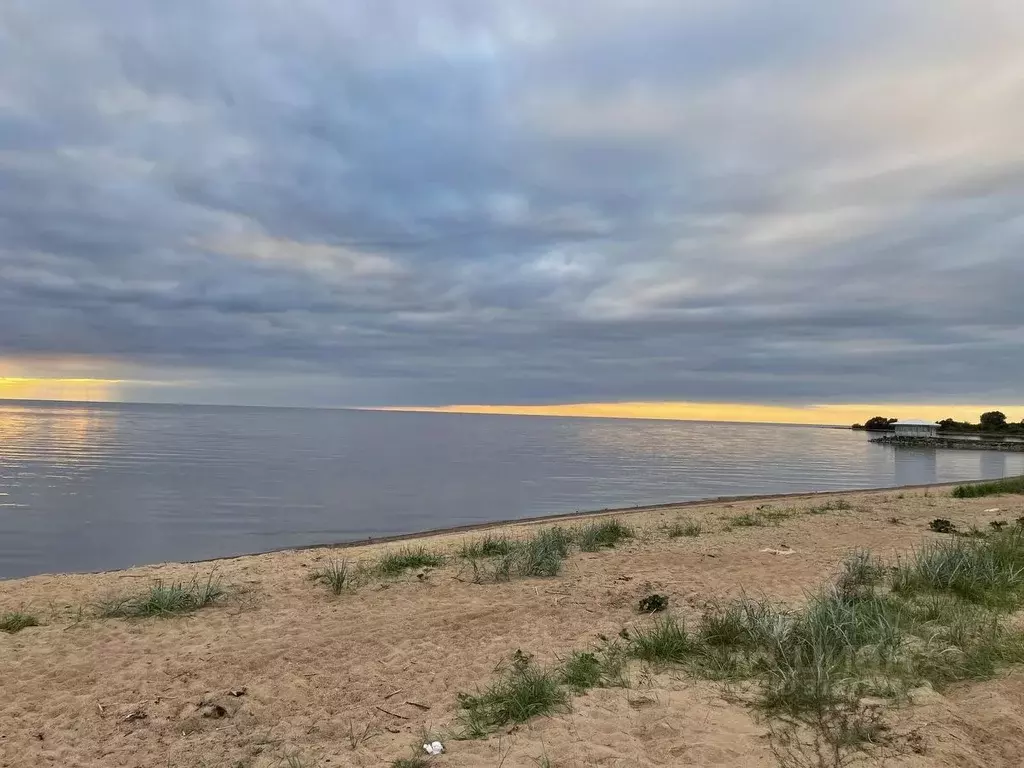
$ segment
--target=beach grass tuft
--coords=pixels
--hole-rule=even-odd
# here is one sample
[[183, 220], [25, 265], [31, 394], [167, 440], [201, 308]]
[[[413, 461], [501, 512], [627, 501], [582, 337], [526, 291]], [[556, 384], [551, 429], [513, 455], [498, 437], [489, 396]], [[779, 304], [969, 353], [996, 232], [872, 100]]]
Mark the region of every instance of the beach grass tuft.
[[974, 498], [999, 494], [1024, 494], [1024, 476], [1017, 476], [993, 481], [960, 485], [954, 488], [951, 495], [955, 498]]
[[510, 554], [518, 546], [518, 542], [508, 536], [488, 534], [480, 538], [463, 543], [459, 550], [459, 557], [470, 559], [497, 557]]
[[1014, 527], [997, 531], [985, 538], [957, 537], [925, 544], [908, 558], [901, 560], [893, 572], [891, 582], [892, 592], [904, 594], [939, 592], [948, 592], [965, 601], [995, 608], [1015, 608], [1024, 604], [1024, 528]]
[[339, 595], [347, 589], [355, 588], [355, 574], [353, 570], [345, 559], [329, 561], [327, 565], [310, 573], [310, 581], [327, 584], [335, 595]]
[[609, 519], [590, 523], [579, 528], [576, 532], [576, 540], [581, 551], [588, 552], [595, 552], [601, 549], [614, 547], [621, 542], [634, 537], [634, 530], [617, 519]]
[[0, 615], [0, 631], [11, 634], [16, 633], [24, 629], [31, 627], [39, 626], [40, 622], [36, 617], [30, 614], [22, 612], [7, 612]]
[[476, 542], [463, 548], [463, 556], [472, 572], [472, 581], [476, 583], [509, 581], [514, 578], [553, 577], [559, 574], [569, 553], [573, 538], [571, 532], [558, 526], [538, 530], [530, 537], [519, 540], [512, 539], [502, 540], [500, 544], [490, 546], [490, 551], [503, 550], [492, 555], [486, 555], [482, 543]]
[[692, 537], [699, 537], [703, 532], [702, 525], [698, 522], [687, 520], [672, 523], [666, 527], [666, 532], [669, 538]]
[[145, 592], [134, 595], [124, 595], [107, 598], [98, 602], [99, 615], [104, 618], [135, 618], [186, 614], [211, 605], [224, 596], [225, 592], [211, 572], [205, 581], [195, 577], [190, 581], [170, 582], [157, 581]]
[[731, 517], [728, 522], [732, 527], [762, 527], [772, 525], [778, 525], [781, 521], [792, 517], [792, 513], [786, 510], [781, 510], [766, 508], [752, 513], [746, 513]]
[[390, 764], [390, 768], [429, 768], [430, 762], [428, 759], [422, 756], [417, 755], [409, 758], [400, 758], [395, 760]]
[[561, 684], [561, 676], [558, 671], [545, 668], [536, 663], [531, 656], [520, 651], [516, 651], [510, 664], [501, 671], [498, 679], [489, 687], [475, 694], [460, 694], [458, 698], [460, 707], [459, 720], [463, 727], [463, 738], [481, 738], [496, 729], [506, 725], [525, 722], [534, 717], [569, 710], [569, 694]]
[[429, 551], [424, 547], [405, 547], [400, 549], [387, 551], [381, 556], [376, 565], [376, 569], [379, 574], [386, 576], [397, 576], [409, 570], [432, 567], [439, 567], [445, 564], [445, 557], [438, 553]]
[[693, 650], [693, 643], [681, 621], [670, 615], [656, 620], [649, 626], [636, 627], [629, 633], [630, 649], [633, 656], [644, 661], [661, 663], [681, 662], [690, 656]]
[[841, 498], [828, 501], [824, 504], [811, 507], [807, 510], [809, 514], [821, 514], [833, 511], [848, 511], [854, 508], [847, 500]]

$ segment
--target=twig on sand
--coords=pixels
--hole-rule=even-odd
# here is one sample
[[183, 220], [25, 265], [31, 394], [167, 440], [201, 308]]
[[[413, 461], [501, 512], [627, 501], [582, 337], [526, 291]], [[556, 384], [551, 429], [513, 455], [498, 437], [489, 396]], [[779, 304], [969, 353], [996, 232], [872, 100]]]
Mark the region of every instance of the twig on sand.
[[414, 701], [407, 700], [403, 703], [419, 708], [423, 710], [427, 710], [431, 709], [431, 706]]
[[401, 692], [405, 689], [397, 689], [385, 695], [383, 699], [387, 700]]
[[391, 716], [401, 719], [406, 720], [411, 719], [408, 717], [391, 711], [379, 706], [374, 707], [380, 711]]

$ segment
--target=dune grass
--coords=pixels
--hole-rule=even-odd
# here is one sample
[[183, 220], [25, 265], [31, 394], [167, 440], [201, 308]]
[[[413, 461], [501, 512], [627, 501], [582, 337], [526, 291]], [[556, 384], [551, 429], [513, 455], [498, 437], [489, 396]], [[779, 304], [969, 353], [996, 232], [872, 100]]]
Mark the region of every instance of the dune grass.
[[156, 616], [170, 616], [190, 613], [213, 604], [226, 594], [212, 572], [204, 582], [197, 577], [188, 582], [170, 582], [156, 581], [147, 591], [134, 595], [124, 595], [107, 598], [97, 604], [99, 615], [104, 618], [136, 618]]
[[36, 617], [30, 614], [22, 612], [7, 612], [0, 615], [0, 631], [10, 634], [16, 633], [24, 629], [31, 627], [39, 626], [40, 622]]
[[531, 536], [522, 540], [508, 539], [487, 540], [483, 539], [464, 545], [462, 551], [475, 583], [508, 581], [514, 578], [553, 577], [559, 574], [569, 553], [573, 539], [571, 532], [558, 526], [538, 530]]
[[698, 522], [687, 520], [671, 523], [666, 528], [666, 532], [669, 538], [692, 537], [699, 537], [703, 532], [702, 525]]
[[627, 672], [628, 658], [625, 647], [622, 643], [605, 640], [593, 651], [574, 651], [567, 657], [561, 660], [559, 666], [560, 682], [566, 685], [576, 694], [581, 694], [594, 687], [628, 687], [629, 683]]
[[420, 756], [414, 756], [407, 758], [400, 758], [395, 760], [390, 764], [390, 768], [429, 768], [430, 762], [427, 758]]
[[540, 666], [527, 654], [517, 650], [510, 665], [501, 671], [498, 679], [489, 687], [475, 694], [459, 694], [460, 713], [458, 717], [463, 729], [462, 738], [481, 738], [496, 729], [507, 725], [525, 722], [533, 717], [567, 711], [569, 707], [569, 694], [561, 683], [558, 671]]
[[728, 524], [734, 527], [762, 527], [772, 525], [778, 525], [781, 521], [792, 517], [792, 513], [786, 510], [766, 509], [761, 509], [752, 513], [746, 513], [729, 518]]
[[828, 501], [825, 504], [813, 506], [807, 510], [808, 514], [821, 514], [833, 511], [848, 511], [854, 508], [846, 499], [841, 498]]
[[463, 543], [459, 550], [459, 556], [463, 558], [474, 559], [504, 556], [514, 551], [518, 545], [517, 541], [505, 535], [497, 535], [487, 534], [480, 538]]
[[1024, 528], [1019, 525], [999, 530], [986, 537], [956, 537], [927, 543], [909, 557], [900, 561], [894, 570], [891, 581], [892, 592], [901, 594], [948, 592], [965, 601], [993, 608], [1006, 609], [1019, 608], [1024, 602]]
[[999, 494], [1024, 494], [1024, 476], [1017, 476], [993, 481], [960, 485], [954, 488], [951, 495], [956, 498], [973, 498]]
[[577, 529], [575, 539], [581, 551], [588, 552], [595, 552], [605, 548], [612, 548], [624, 541], [634, 537], [634, 530], [617, 519], [611, 519], [589, 523]]
[[397, 576], [408, 570], [432, 567], [439, 567], [445, 564], [445, 557], [438, 553], [430, 551], [424, 547], [405, 547], [400, 549], [387, 551], [381, 556], [376, 565], [376, 571], [380, 574], [386, 576]]
[[[769, 720], [773, 749], [785, 765], [845, 765], [858, 752], [867, 751], [891, 738], [875, 699], [900, 700], [911, 689], [926, 682], [938, 690], [954, 682], [992, 678], [1005, 664], [1024, 663], [1024, 633], [1007, 622], [1004, 614], [1024, 605], [1024, 526], [1001, 528], [985, 538], [955, 538], [929, 544], [889, 566], [866, 551], [851, 552], [836, 576], [800, 605], [792, 607], [746, 596], [710, 606], [690, 629], [671, 613], [623, 631], [621, 641], [600, 637], [603, 644], [590, 651], [573, 651], [550, 670], [540, 667], [519, 651], [494, 685], [479, 694], [460, 696], [460, 716], [466, 736], [477, 737], [537, 715], [566, 710], [570, 694], [579, 695], [596, 686], [627, 686], [630, 659], [654, 666], [676, 665], [699, 677], [741, 684], [748, 702]], [[824, 762], [800, 763], [808, 754], [826, 757]]]
[[1024, 634], [1008, 626], [999, 614], [1024, 604], [1024, 533], [1015, 528], [983, 539], [955, 539], [928, 545], [890, 569], [865, 552], [851, 553], [835, 580], [810, 597], [803, 607], [792, 609], [745, 597], [708, 609], [691, 632], [672, 615], [630, 632], [630, 653], [645, 661], [683, 664], [701, 676], [751, 679], [759, 683], [759, 704], [766, 712], [797, 716], [841, 705], [849, 709], [862, 695], [896, 696], [909, 687], [926, 681], [937, 687], [953, 681], [990, 677], [1001, 664], [1024, 661]]
[[309, 574], [310, 581], [327, 584], [335, 595], [339, 595], [346, 590], [355, 588], [355, 572], [345, 559], [329, 561], [323, 568], [317, 569]]

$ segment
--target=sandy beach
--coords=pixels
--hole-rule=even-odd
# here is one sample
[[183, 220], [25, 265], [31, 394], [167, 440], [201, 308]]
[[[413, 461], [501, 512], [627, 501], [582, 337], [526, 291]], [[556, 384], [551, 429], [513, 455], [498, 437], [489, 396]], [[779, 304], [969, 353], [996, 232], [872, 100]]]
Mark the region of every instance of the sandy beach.
[[[667, 595], [673, 615], [691, 621], [710, 603], [747, 593], [795, 605], [833, 575], [848, 552], [865, 548], [887, 559], [940, 537], [927, 524], [944, 517], [963, 529], [1024, 516], [1024, 495], [955, 499], [943, 487], [709, 503], [612, 514], [635, 531], [635, 537], [596, 552], [571, 551], [559, 576], [476, 582], [460, 548], [484, 535], [479, 531], [437, 534], [397, 543], [287, 551], [198, 564], [168, 564], [100, 574], [43, 576], [0, 582], [0, 613], [17, 611], [36, 616], [42, 625], [0, 635], [0, 766], [135, 766], [265, 768], [276, 766], [384, 766], [413, 755], [428, 734], [443, 741], [446, 751], [429, 765], [516, 768], [606, 766], [779, 766], [766, 722], [724, 685], [668, 668], [633, 665], [629, 687], [595, 688], [571, 699], [570, 709], [497, 730], [485, 739], [457, 740], [458, 692], [474, 692], [493, 681], [496, 668], [519, 649], [546, 665], [652, 619], [637, 612], [637, 600], [652, 593]], [[987, 681], [955, 684], [939, 693], [924, 686], [884, 713], [893, 748], [860, 758], [867, 764], [902, 766], [1019, 766], [1024, 749], [1024, 669], [1011, 667]], [[112, 595], [145, 591], [153, 582], [206, 581], [211, 575], [226, 592], [216, 603], [188, 615], [145, 618], [100, 618], [96, 607]], [[448, 556], [445, 565], [368, 579], [337, 595], [309, 575], [339, 558], [369, 567], [384, 554], [410, 545]], [[554, 523], [543, 521], [490, 528], [487, 533], [523, 537]], [[699, 522], [698, 536], [671, 536], [671, 526]], [[559, 522], [569, 527], [601, 518]], [[748, 515], [761, 524], [739, 525]]]

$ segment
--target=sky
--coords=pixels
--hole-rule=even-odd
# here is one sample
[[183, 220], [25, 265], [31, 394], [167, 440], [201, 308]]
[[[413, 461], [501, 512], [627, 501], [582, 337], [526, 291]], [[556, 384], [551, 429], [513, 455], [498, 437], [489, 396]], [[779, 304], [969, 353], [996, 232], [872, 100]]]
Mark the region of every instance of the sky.
[[1024, 419], [1024, 5], [1017, 0], [875, 0], [838, 4], [806, 0], [591, 0], [583, 6], [576, 0], [217, 0], [16, 1], [0, 4], [0, 397], [373, 407], [413, 406], [589, 414], [746, 417], [756, 420], [863, 420], [881, 406], [914, 409], [892, 415], [966, 414], [997, 406]]

